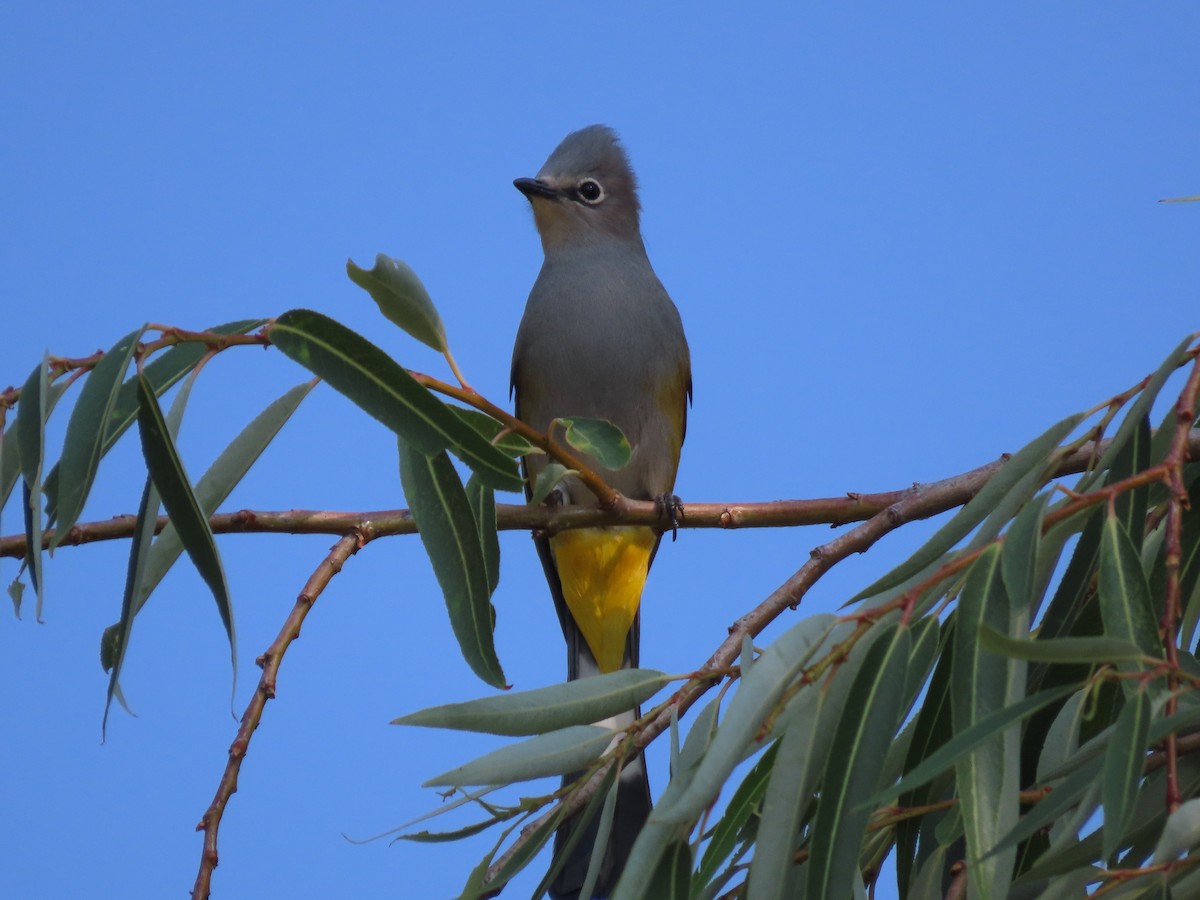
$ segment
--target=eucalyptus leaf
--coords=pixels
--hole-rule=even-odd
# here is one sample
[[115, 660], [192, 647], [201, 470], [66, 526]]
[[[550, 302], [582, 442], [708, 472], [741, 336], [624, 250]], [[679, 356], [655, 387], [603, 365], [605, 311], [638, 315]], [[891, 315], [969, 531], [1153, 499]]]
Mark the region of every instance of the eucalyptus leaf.
[[912, 646], [911, 633], [906, 627], [891, 626], [873, 643], [861, 668], [857, 671], [844, 714], [836, 730], [813, 825], [807, 882], [807, 896], [824, 898], [845, 897], [850, 893], [853, 880], [858, 878], [857, 862], [859, 849], [871, 811], [867, 799], [877, 790], [879, 773], [870, 760], [882, 759], [895, 734]]
[[548, 462], [538, 474], [529, 499], [529, 505], [536, 506], [542, 504], [562, 480], [569, 475], [578, 474], [575, 470], [569, 469], [557, 462]]
[[49, 549], [56, 548], [78, 520], [94, 480], [99, 463], [104, 435], [122, 385], [122, 380], [146, 326], [125, 336], [109, 349], [86, 377], [83, 388], [68, 423], [63, 451], [58, 467], [57, 506], [57, 527]]
[[[194, 493], [205, 517], [211, 517], [249, 470], [316, 383], [311, 381], [292, 388], [265, 408], [230, 442], [195, 485]], [[183, 552], [183, 544], [173, 522], [169, 522], [151, 546], [141, 587], [133, 606], [132, 615], [136, 616], [162, 579]]]
[[984, 485], [980, 490], [959, 512], [903, 563], [854, 596], [850, 602], [869, 597], [900, 583], [940, 558], [952, 548], [990, 514], [1009, 492], [1031, 472], [1037, 470], [1045, 471], [1052, 461], [1054, 453], [1063, 439], [1073, 431], [1083, 419], [1082, 413], [1070, 416], [1055, 424], [1012, 456]]
[[440, 352], [446, 352], [447, 344], [443, 322], [422, 282], [411, 268], [403, 262], [381, 253], [376, 256], [375, 266], [370, 270], [364, 270], [348, 259], [346, 265], [347, 275], [356, 284], [368, 292], [384, 316], [413, 337]]
[[1103, 856], [1112, 861], [1129, 825], [1141, 778], [1151, 715], [1151, 702], [1145, 690], [1137, 690], [1128, 695], [1114, 728], [1113, 734], [1105, 753], [1103, 780], [1104, 825]]
[[489, 442], [378, 347], [336, 321], [313, 311], [297, 309], [280, 316], [269, 329], [270, 340], [285, 354], [313, 372], [428, 457], [449, 448], [493, 488], [520, 491], [523, 485], [513, 460]]
[[617, 426], [604, 419], [577, 417], [568, 417], [557, 420], [565, 427], [565, 438], [568, 444], [575, 449], [588, 455], [604, 468], [614, 471], [622, 469], [629, 461], [632, 452], [628, 439]]
[[573, 725], [592, 723], [629, 710], [651, 697], [672, 680], [670, 676], [658, 671], [645, 669], [626, 669], [523, 692], [511, 692], [470, 701], [429, 708], [394, 719], [392, 724], [447, 728], [513, 736], [539, 734]]
[[149, 473], [189, 557], [212, 593], [229, 641], [235, 690], [237, 669], [236, 638], [232, 605], [224, 572], [207, 517], [196, 498], [154, 394], [143, 377], [139, 376], [138, 384], [141, 404], [138, 415], [143, 452]]
[[464, 658], [476, 675], [493, 687], [506, 687], [504, 674], [495, 652], [488, 572], [481, 544], [480, 533], [467, 496], [457, 472], [444, 451], [429, 457], [402, 439], [398, 439], [400, 481], [444, 597], [452, 628]]
[[1140, 648], [1126, 640], [1101, 636], [1089, 637], [1072, 637], [1043, 640], [1028, 640], [1012, 638], [1002, 634], [986, 624], [980, 627], [980, 641], [985, 650], [1011, 658], [1056, 663], [1098, 663], [1144, 659], [1146, 655]]
[[693, 819], [715, 799], [717, 793], [756, 737], [767, 715], [778, 701], [783, 692], [810, 660], [822, 649], [828, 649], [830, 636], [838, 623], [837, 618], [829, 614], [817, 614], [796, 624], [767, 647], [743, 679], [727, 710], [710, 748], [701, 761], [692, 786], [672, 803], [665, 796], [655, 809], [655, 819], [677, 824]]
[[610, 729], [589, 725], [577, 725], [536, 736], [520, 742], [502, 747], [477, 759], [442, 773], [426, 781], [423, 787], [458, 787], [518, 782], [546, 776], [566, 774], [583, 768], [604, 753], [616, 733]]

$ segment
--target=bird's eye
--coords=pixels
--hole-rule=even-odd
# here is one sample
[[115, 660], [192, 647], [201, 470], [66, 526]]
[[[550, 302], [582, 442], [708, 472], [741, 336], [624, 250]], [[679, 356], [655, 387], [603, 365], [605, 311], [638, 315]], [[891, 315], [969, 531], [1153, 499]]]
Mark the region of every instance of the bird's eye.
[[600, 184], [595, 180], [591, 178], [585, 178], [577, 185], [577, 193], [580, 199], [589, 204], [595, 204], [600, 202], [604, 197], [604, 191]]

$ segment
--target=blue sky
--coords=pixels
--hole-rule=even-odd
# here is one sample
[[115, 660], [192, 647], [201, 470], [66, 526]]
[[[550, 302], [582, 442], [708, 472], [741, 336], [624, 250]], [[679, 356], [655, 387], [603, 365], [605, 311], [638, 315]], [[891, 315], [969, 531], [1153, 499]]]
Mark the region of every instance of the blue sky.
[[[644, 232], [655, 267], [680, 308], [692, 349], [695, 397], [677, 490], [685, 500], [754, 501], [891, 489], [948, 476], [1014, 450], [1054, 421], [1130, 386], [1196, 328], [1198, 208], [1154, 201], [1198, 192], [1200, 66], [1193, 48], [1200, 10], [1184, 2], [1131, 7], [1060, 4], [669, 5], [512, 3], [450, 9], [448, 4], [44, 4], [11, 4], [0, 16], [0, 303], [0, 382], [21, 383], [43, 351], [84, 356], [149, 320], [192, 328], [304, 306], [324, 311], [372, 338], [408, 366], [441, 375], [440, 359], [393, 328], [343, 275], [347, 256], [367, 266], [378, 251], [406, 259], [421, 275], [443, 314], [455, 355], [476, 388], [505, 398], [512, 339], [542, 254], [514, 177], [533, 174], [567, 131], [601, 121], [621, 131], [643, 184]], [[191, 829], [211, 799], [232, 734], [226, 641], [206, 589], [184, 564], [169, 576], [138, 619], [123, 684], [139, 718], [117, 714], [99, 745], [105, 680], [97, 661], [99, 634], [119, 613], [125, 546], [62, 549], [49, 564], [45, 624], [8, 618], [0, 627], [5, 676], [0, 895], [26, 898], [183, 896], [193, 883], [201, 842]], [[438, 805], [421, 781], [497, 742], [388, 726], [402, 712], [487, 693], [459, 658], [432, 575], [415, 538], [373, 543], [333, 581], [289, 655], [222, 825], [218, 897], [452, 897], [491, 843], [350, 845]], [[659, 555], [644, 599], [643, 662], [670, 671], [690, 671], [722, 640], [727, 625], [789, 576], [829, 531], [685, 532]], [[371, 509], [403, 506], [391, 437], [325, 386], [314, 392], [227, 507]], [[254, 663], [333, 539], [232, 536], [219, 539], [234, 594], [240, 637], [239, 713], [255, 683]], [[180, 441], [193, 477], [263, 405], [306, 376], [278, 352], [240, 351], [215, 360], [197, 386]], [[505, 534], [496, 644], [509, 679], [520, 689], [556, 682], [565, 669], [558, 627], [528, 538]], [[794, 615], [832, 609], [920, 541], [920, 529], [907, 529], [823, 580]], [[107, 457], [84, 519], [134, 511], [142, 482], [132, 436]], [[655, 791], [665, 784], [665, 757], [650, 756]], [[526, 896], [537, 880], [527, 876], [510, 893]], [[20, 527], [10, 504], [0, 530]]]

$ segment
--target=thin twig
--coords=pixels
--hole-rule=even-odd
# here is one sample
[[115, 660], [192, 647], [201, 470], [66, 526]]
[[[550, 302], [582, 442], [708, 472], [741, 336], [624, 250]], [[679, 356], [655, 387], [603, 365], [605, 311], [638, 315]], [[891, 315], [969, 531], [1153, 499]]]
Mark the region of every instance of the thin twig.
[[362, 547], [371, 536], [366, 533], [353, 532], [342, 536], [306, 582], [275, 640], [257, 660], [263, 671], [256, 689], [241, 719], [236, 736], [228, 751], [228, 760], [213, 800], [196, 827], [205, 834], [198, 874], [191, 895], [194, 900], [209, 900], [212, 874], [218, 863], [217, 841], [219, 828], [225, 807], [237, 789], [240, 768], [248, 750], [250, 740], [260, 721], [267, 701], [275, 697], [277, 675], [282, 659], [291, 643], [299, 636], [301, 626], [316, 600], [349, 557]]

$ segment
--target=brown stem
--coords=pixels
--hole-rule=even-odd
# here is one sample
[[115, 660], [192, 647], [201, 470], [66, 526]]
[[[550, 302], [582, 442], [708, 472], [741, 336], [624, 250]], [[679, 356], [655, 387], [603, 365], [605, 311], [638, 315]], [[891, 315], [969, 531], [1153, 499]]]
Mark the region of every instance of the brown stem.
[[[688, 503], [678, 527], [729, 529], [827, 524], [833, 526], [864, 521], [916, 494], [926, 496], [935, 487], [945, 506], [925, 507], [906, 514], [914, 519], [928, 517], [965, 503], [1004, 463], [1003, 459], [931, 485], [873, 494], [848, 493], [845, 497], [741, 503]], [[358, 512], [298, 510], [272, 511], [245, 510], [216, 514], [209, 520], [214, 533], [277, 533], [338, 535], [368, 527], [375, 537], [416, 533], [415, 525], [407, 509]], [[497, 506], [498, 527], [502, 530], [561, 530], [619, 524], [661, 525], [661, 512], [654, 502], [622, 499], [621, 509], [576, 506], [553, 508], [503, 504]], [[136, 521], [134, 515], [124, 515], [74, 526], [60, 544], [66, 546], [132, 537]], [[1093, 450], [1088, 444], [1064, 459], [1054, 475], [1061, 476], [1083, 471]], [[0, 557], [23, 557], [27, 551], [23, 534], [0, 537]], [[1200, 457], [1200, 431], [1191, 431], [1187, 446], [1194, 457]], [[168, 520], [160, 516], [156, 527], [160, 532]], [[951, 491], [940, 490], [949, 483], [955, 486]], [[56, 533], [51, 529], [46, 531], [47, 541]]]
[[218, 863], [217, 841], [219, 828], [225, 807], [238, 786], [238, 776], [252, 736], [260, 721], [267, 701], [274, 698], [278, 671], [283, 657], [291, 643], [299, 636], [301, 626], [316, 600], [333, 577], [340, 571], [346, 560], [370, 539], [370, 534], [354, 532], [342, 536], [307, 581], [274, 641], [257, 660], [263, 671], [256, 689], [242, 717], [234, 740], [228, 752], [228, 759], [213, 800], [196, 827], [205, 834], [198, 873], [191, 895], [194, 900], [209, 900], [212, 874]]

